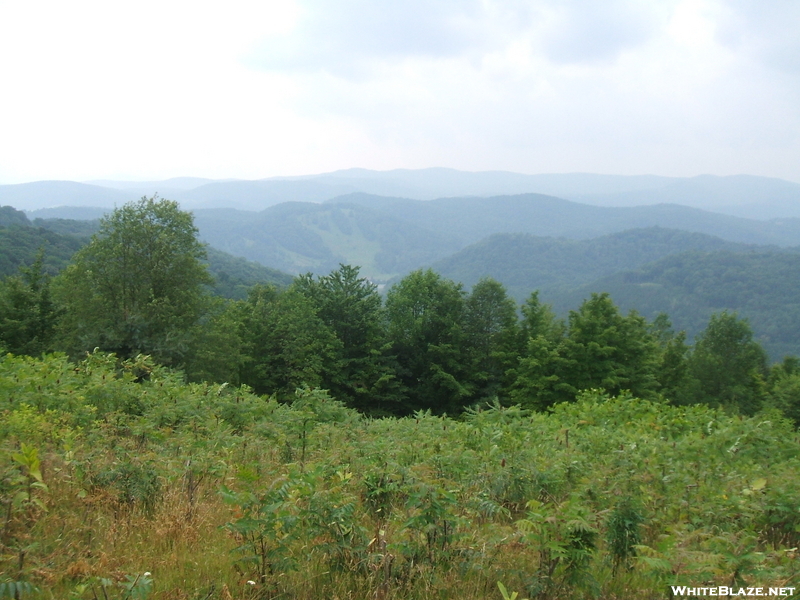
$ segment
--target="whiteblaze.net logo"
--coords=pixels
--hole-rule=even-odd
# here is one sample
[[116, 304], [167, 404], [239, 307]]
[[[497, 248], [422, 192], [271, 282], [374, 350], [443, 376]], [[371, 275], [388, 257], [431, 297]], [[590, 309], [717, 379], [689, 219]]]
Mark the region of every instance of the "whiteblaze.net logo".
[[723, 597], [744, 596], [793, 596], [796, 588], [792, 587], [771, 587], [767, 588], [759, 587], [741, 587], [737, 588], [724, 586], [714, 587], [671, 586], [673, 596], [688, 596], [692, 597], [707, 596], [719, 596]]

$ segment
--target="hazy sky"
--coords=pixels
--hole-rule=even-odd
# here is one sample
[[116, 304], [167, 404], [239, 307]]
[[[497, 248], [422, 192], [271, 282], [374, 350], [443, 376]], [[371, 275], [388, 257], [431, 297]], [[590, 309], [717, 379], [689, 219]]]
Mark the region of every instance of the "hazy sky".
[[0, 184], [49, 179], [158, 179], [181, 175], [248, 178], [315, 173], [350, 167], [381, 169], [442, 166], [468, 170], [508, 170], [526, 173], [573, 172], [680, 175], [748, 173], [800, 180], [800, 8], [799, 0], [345, 0], [247, 1], [27, 2], [0, 0]]

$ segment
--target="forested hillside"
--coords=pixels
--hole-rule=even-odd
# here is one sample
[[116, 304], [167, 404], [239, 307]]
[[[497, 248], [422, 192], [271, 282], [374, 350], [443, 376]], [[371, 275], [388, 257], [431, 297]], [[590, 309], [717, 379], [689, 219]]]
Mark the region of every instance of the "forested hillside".
[[197, 225], [202, 239], [217, 248], [294, 274], [309, 272], [324, 274], [335, 268], [341, 263], [359, 265], [366, 276], [379, 281], [386, 281], [454, 252], [460, 247], [446, 227], [420, 226], [358, 205], [298, 203], [280, 204], [259, 213], [218, 209], [195, 211]]
[[31, 265], [40, 249], [44, 251], [45, 263], [45, 268], [48, 273], [54, 274], [64, 268], [71, 257], [89, 239], [78, 236], [66, 236], [38, 227], [34, 227], [28, 223], [21, 225], [0, 226], [0, 277], [14, 274], [22, 266]]
[[[452, 255], [433, 264], [436, 271], [469, 287], [485, 277], [490, 277], [504, 284], [512, 297], [522, 302], [533, 290], [540, 290], [544, 298], [551, 298], [554, 293], [581, 287], [602, 277], [633, 269], [668, 256], [691, 250], [727, 250], [735, 252], [753, 251], [756, 246], [726, 241], [709, 235], [655, 227], [643, 229], [634, 229], [586, 240], [575, 240], [552, 237], [539, 237], [528, 234], [495, 234]], [[604, 291], [601, 287], [590, 291]]]
[[800, 355], [800, 311], [797, 299], [800, 295], [800, 248], [781, 249], [727, 242], [713, 236], [657, 228], [628, 231], [590, 240], [573, 240], [502, 234], [492, 236], [434, 264], [434, 268], [445, 276], [470, 286], [486, 276], [503, 283], [510, 295], [521, 302], [534, 290], [538, 290], [542, 300], [552, 304], [557, 314], [566, 315], [594, 292], [608, 292], [624, 311], [635, 309], [651, 320], [661, 313], [669, 314], [676, 328], [686, 331], [690, 340], [701, 331], [713, 313], [728, 310], [748, 319], [757, 337], [774, 361], [788, 354]]
[[686, 330], [690, 337], [701, 331], [711, 314], [722, 310], [735, 311], [747, 317], [759, 340], [773, 359], [777, 360], [788, 354], [800, 355], [800, 254], [796, 249], [791, 252], [771, 252], [763, 250], [747, 252], [732, 252], [728, 250], [687, 252], [668, 257], [635, 271], [619, 273], [592, 282], [570, 292], [548, 296], [560, 312], [567, 311], [589, 293], [600, 290], [608, 292], [624, 310], [634, 308], [649, 319], [660, 313], [669, 313], [676, 328]]
[[783, 246], [800, 246], [800, 219], [791, 218], [760, 221], [729, 216], [674, 204], [628, 207], [598, 207], [538, 194], [526, 194], [510, 196], [444, 198], [428, 201], [420, 201], [372, 196], [364, 194], [351, 194], [328, 202], [359, 204], [419, 226], [435, 230], [444, 229], [466, 246], [495, 233], [527, 233], [540, 236], [563, 237], [574, 239], [586, 239], [630, 229], [656, 226], [712, 235], [730, 241], [755, 244], [773, 244]]

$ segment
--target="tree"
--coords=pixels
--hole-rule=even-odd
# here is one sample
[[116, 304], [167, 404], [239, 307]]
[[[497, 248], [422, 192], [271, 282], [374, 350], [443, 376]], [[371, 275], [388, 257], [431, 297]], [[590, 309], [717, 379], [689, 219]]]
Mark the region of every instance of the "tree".
[[781, 363], [771, 366], [768, 382], [768, 392], [764, 405], [781, 410], [787, 418], [793, 421], [796, 426], [800, 426], [800, 359], [795, 356], [787, 356]]
[[641, 397], [653, 397], [658, 386], [656, 378], [658, 355], [656, 340], [648, 330], [646, 320], [633, 311], [626, 316], [621, 315], [607, 293], [593, 295], [582, 304], [578, 311], [570, 311], [567, 336], [561, 335], [557, 324], [551, 319], [541, 317], [544, 309], [533, 296], [526, 308], [526, 328], [536, 334], [529, 338], [527, 352], [520, 361], [519, 374], [513, 397], [525, 405], [541, 410], [561, 401], [572, 401], [581, 390], [595, 388], [616, 395], [625, 390]]
[[533, 291], [521, 308], [522, 318], [520, 330], [522, 338], [521, 348], [525, 348], [529, 339], [541, 336], [550, 341], [556, 343], [560, 342], [566, 332], [566, 328], [562, 320], [558, 320], [550, 305], [542, 303], [539, 298], [539, 291]]
[[231, 301], [216, 297], [209, 300], [209, 309], [200, 319], [190, 332], [192, 343], [189, 351], [184, 360], [182, 367], [189, 381], [228, 382], [236, 385], [240, 383], [241, 370], [246, 359], [241, 329], [242, 312], [241, 307], [242, 302]]
[[470, 361], [470, 375], [473, 391], [473, 402], [489, 401], [500, 394], [506, 396], [512, 382], [512, 372], [519, 358], [519, 329], [515, 302], [509, 298], [503, 285], [492, 279], [486, 278], [479, 281], [473, 288], [465, 303], [464, 327], [466, 338], [466, 346]]
[[655, 377], [658, 357], [656, 341], [648, 329], [646, 320], [633, 311], [626, 316], [621, 315], [607, 293], [595, 293], [581, 305], [578, 311], [572, 311], [569, 316], [569, 331], [565, 344], [564, 356], [570, 359], [570, 367], [564, 377], [577, 390], [596, 388], [603, 389], [614, 395], [627, 390], [640, 397], [651, 397], [658, 385]]
[[575, 389], [562, 379], [569, 365], [569, 360], [563, 356], [566, 327], [562, 320], [557, 319], [550, 305], [540, 303], [538, 291], [533, 291], [521, 308], [522, 318], [520, 329], [520, 357], [514, 373], [511, 394], [512, 401], [537, 410], [543, 410], [558, 402], [574, 399]]
[[293, 286], [282, 292], [271, 286], [256, 286], [251, 290], [248, 300], [242, 304], [242, 336], [247, 357], [242, 370], [241, 382], [251, 386], [259, 393], [277, 393], [285, 397], [292, 397], [297, 388], [305, 386], [320, 387], [323, 383], [324, 374], [333, 368], [339, 348], [339, 342], [334, 334], [317, 315], [313, 303]]
[[315, 278], [310, 274], [298, 277], [292, 287], [311, 301], [319, 318], [336, 336], [340, 343], [334, 367], [323, 373], [322, 386], [329, 390], [337, 399], [365, 412], [382, 413], [395, 411], [399, 385], [383, 351], [386, 343], [385, 323], [381, 298], [377, 291], [377, 286], [359, 275], [359, 268], [343, 264], [328, 275]]
[[689, 368], [690, 347], [686, 343], [686, 331], [675, 332], [669, 319], [665, 313], [659, 313], [650, 325], [650, 331], [656, 342], [658, 349], [658, 357], [655, 374], [659, 393], [670, 402], [678, 405], [692, 403], [696, 394], [697, 381], [692, 377]]
[[41, 250], [31, 267], [21, 267], [18, 275], [6, 277], [0, 284], [0, 342], [6, 350], [15, 354], [35, 356], [52, 349], [52, 345], [59, 313], [53, 303], [50, 292], [49, 278], [43, 271], [44, 255]]
[[204, 262], [205, 248], [198, 240], [192, 214], [179, 210], [178, 203], [153, 196], [126, 204], [101, 220], [100, 228], [88, 245], [76, 253], [72, 262], [57, 280], [58, 297], [65, 309], [61, 332], [63, 345], [73, 354], [98, 348], [116, 353], [124, 359], [143, 352], [168, 365], [179, 365], [190, 346], [192, 329], [204, 312], [207, 295], [205, 286], [212, 282]]
[[690, 361], [690, 371], [699, 383], [699, 390], [696, 400], [713, 406], [727, 406], [735, 408], [748, 415], [754, 414], [760, 408], [764, 393], [764, 384], [767, 373], [767, 355], [758, 342], [754, 340], [752, 330], [746, 320], [738, 318], [737, 314], [724, 311], [712, 315], [706, 329], [698, 336]]
[[465, 357], [463, 322], [464, 308], [464, 293], [460, 284], [445, 279], [429, 269], [415, 271], [405, 277], [388, 292], [386, 306], [391, 351], [396, 358], [399, 377], [403, 384], [408, 400], [406, 410], [431, 409], [436, 412], [458, 412], [471, 393], [467, 383], [468, 366]]

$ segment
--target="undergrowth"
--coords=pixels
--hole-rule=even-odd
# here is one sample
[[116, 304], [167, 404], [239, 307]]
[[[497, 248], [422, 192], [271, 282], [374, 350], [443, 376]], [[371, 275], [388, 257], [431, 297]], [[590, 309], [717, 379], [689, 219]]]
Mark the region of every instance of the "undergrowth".
[[120, 364], [113, 356], [97, 353], [76, 365], [57, 355], [40, 360], [8, 356], [0, 358], [0, 596], [27, 598], [202, 600], [349, 598], [377, 599], [480, 598], [665, 598], [670, 585], [798, 586], [800, 531], [800, 467], [798, 433], [775, 412], [744, 418], [701, 406], [677, 408], [624, 396], [611, 398], [594, 391], [544, 414], [493, 405], [470, 411], [458, 420], [421, 413], [406, 419], [368, 419], [342, 406], [321, 389], [299, 389], [293, 401], [281, 403], [229, 385], [184, 384], [179, 374], [158, 367], [143, 357]]

